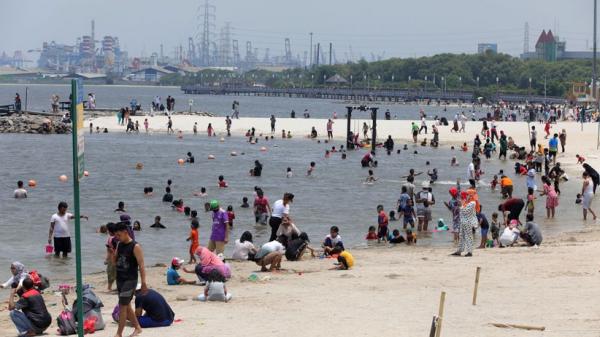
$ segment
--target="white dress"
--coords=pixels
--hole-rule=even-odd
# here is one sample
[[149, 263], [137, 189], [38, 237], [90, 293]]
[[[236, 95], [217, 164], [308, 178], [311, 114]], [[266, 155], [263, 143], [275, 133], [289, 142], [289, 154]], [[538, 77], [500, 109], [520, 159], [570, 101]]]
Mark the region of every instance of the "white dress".
[[589, 177], [588, 179], [584, 180], [588, 182], [586, 189], [585, 189], [582, 197], [583, 197], [582, 205], [584, 209], [590, 209], [593, 196], [593, 183]]

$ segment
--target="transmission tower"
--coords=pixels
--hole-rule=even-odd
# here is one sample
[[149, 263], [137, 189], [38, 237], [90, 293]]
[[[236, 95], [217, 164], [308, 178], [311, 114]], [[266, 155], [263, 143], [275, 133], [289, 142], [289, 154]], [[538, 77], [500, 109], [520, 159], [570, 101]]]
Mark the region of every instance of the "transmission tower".
[[529, 26], [528, 22], [525, 22], [524, 29], [524, 50], [523, 48], [524, 54], [527, 54], [529, 51]]
[[285, 38], [285, 63], [287, 64], [291, 64], [292, 62], [292, 56], [291, 47], [291, 43], [289, 38]]
[[219, 48], [219, 65], [224, 66], [230, 66], [232, 62], [231, 35], [231, 26], [230, 22], [226, 22], [224, 28], [223, 26], [220, 33]]
[[188, 40], [188, 50], [187, 61], [191, 64], [193, 64], [195, 61], [196, 57], [195, 53], [196, 54], [194, 41], [192, 37], [189, 37]]
[[198, 8], [198, 32], [197, 41], [200, 41], [199, 54], [199, 63], [203, 66], [208, 66], [211, 62], [211, 51], [210, 53], [212, 36], [215, 26], [214, 22], [216, 18], [215, 13], [216, 7], [210, 4], [209, 0], [205, 0], [203, 5]]
[[246, 51], [245, 62], [249, 64], [252, 63], [253, 63], [253, 57], [252, 53], [253, 53], [251, 41], [247, 41], [246, 44]]
[[233, 59], [233, 65], [239, 67], [240, 63], [240, 55], [239, 51], [238, 40], [234, 40], [232, 41]]

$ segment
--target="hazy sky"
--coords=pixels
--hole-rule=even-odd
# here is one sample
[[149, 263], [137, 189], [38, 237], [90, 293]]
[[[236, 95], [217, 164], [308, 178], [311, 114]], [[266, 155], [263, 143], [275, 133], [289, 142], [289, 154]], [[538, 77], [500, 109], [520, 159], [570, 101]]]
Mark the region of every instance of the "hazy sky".
[[[531, 50], [542, 28], [556, 30], [561, 39], [567, 40], [567, 50], [584, 50], [592, 47], [593, 0], [572, 0], [568, 1], [548, 0], [422, 0], [414, 1], [392, 0], [295, 0], [210, 0], [216, 8], [216, 27], [214, 39], [218, 39], [218, 31], [225, 22], [231, 22], [234, 38], [239, 40], [240, 52], [244, 56], [246, 41], [250, 40], [261, 58], [266, 47], [271, 48], [271, 56], [283, 54], [285, 37], [291, 38], [293, 55], [302, 54], [309, 49], [309, 32], [314, 32], [314, 43], [321, 42], [322, 46], [333, 42], [337, 59], [342, 60], [349, 56], [371, 58], [371, 54], [402, 57], [431, 55], [444, 52], [476, 52], [477, 42], [496, 42], [501, 52], [517, 55], [523, 51], [524, 23], [529, 21]], [[95, 18], [97, 39], [105, 35], [117, 36], [132, 56], [144, 53], [147, 57], [163, 43], [165, 54], [172, 55], [175, 47], [181, 44], [186, 48], [188, 36], [197, 37], [199, 30], [198, 8], [204, 4], [204, 0], [13, 0], [0, 0], [0, 51], [12, 52], [40, 48], [43, 41], [55, 41], [73, 45], [77, 37], [90, 34], [90, 21]]]

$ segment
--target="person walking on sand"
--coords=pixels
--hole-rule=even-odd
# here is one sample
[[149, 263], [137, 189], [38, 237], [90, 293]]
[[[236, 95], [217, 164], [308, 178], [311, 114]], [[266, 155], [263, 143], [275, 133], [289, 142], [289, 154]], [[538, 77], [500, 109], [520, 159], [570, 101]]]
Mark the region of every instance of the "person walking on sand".
[[115, 232], [115, 236], [119, 241], [114, 255], [117, 274], [116, 280], [117, 284], [119, 311], [118, 328], [115, 337], [122, 337], [127, 320], [134, 326], [134, 332], [129, 336], [134, 337], [142, 334], [142, 329], [139, 323], [136, 315], [131, 305], [131, 302], [138, 286], [138, 269], [141, 280], [139, 291], [142, 295], [148, 293], [148, 288], [146, 282], [146, 274], [144, 264], [144, 256], [142, 248], [135, 240], [130, 237], [125, 223], [121, 222], [116, 225]]
[[229, 116], [226, 116], [226, 121], [225, 119], [226, 126], [227, 136], [231, 136], [231, 129], [232, 121]]
[[412, 122], [411, 125], [413, 141], [415, 143], [417, 143], [418, 140], [417, 139], [419, 132], [419, 127], [416, 123]]
[[167, 133], [170, 134], [168, 133], [173, 133], [174, 135], [174, 131], [172, 127], [173, 125], [172, 120], [170, 116], [168, 116], [167, 129]]
[[427, 134], [427, 126], [426, 119], [425, 115], [422, 115], [421, 120], [421, 125], [419, 130], [419, 134], [421, 134], [421, 131], [425, 130], [425, 134]]
[[326, 126], [328, 139], [331, 140], [333, 137], [333, 126], [334, 122], [330, 119], [329, 119]]
[[593, 215], [593, 220], [597, 220], [597, 217], [591, 206], [592, 199], [594, 194], [593, 189], [594, 184], [588, 172], [587, 171], [583, 173], [583, 180], [582, 190], [581, 194], [583, 199], [582, 201], [583, 213], [583, 217], [584, 221], [587, 220], [587, 213], [588, 211]]
[[[48, 244], [54, 244], [54, 248], [55, 256], [58, 258], [61, 252], [63, 258], [67, 258], [69, 253], [71, 252], [71, 241], [70, 232], [68, 224], [68, 221], [75, 218], [73, 214], [67, 212], [68, 204], [61, 201], [58, 205], [58, 212], [51, 217], [51, 220], [48, 238]], [[87, 220], [89, 218], [83, 214], [79, 217]]]
[[460, 218], [459, 241], [459, 245], [458, 250], [450, 255], [457, 256], [461, 256], [462, 252], [466, 252], [465, 257], [471, 257], [473, 249], [473, 230], [478, 227], [478, 222], [476, 214], [476, 202], [470, 198], [469, 194], [465, 191], [461, 192], [462, 205], [460, 208]]
[[275, 132], [276, 119], [274, 115], [271, 115], [270, 119], [271, 133], [274, 134]]
[[460, 132], [466, 132], [466, 124], [467, 118], [463, 111], [462, 113], [461, 111], [460, 121], [461, 119], [461, 127], [459, 131]]
[[566, 130], [564, 129], [563, 128], [559, 136], [559, 139], [562, 151], [560, 152], [564, 153], [565, 152], [565, 148], [567, 136]]

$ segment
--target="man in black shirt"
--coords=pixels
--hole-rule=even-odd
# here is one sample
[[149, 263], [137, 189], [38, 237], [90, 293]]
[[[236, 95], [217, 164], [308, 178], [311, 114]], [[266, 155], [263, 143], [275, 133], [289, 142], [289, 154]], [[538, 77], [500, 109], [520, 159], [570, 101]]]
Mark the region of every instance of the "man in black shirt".
[[116, 225], [115, 236], [119, 241], [116, 251], [114, 255], [117, 275], [116, 279], [119, 301], [119, 320], [118, 329], [115, 337], [121, 337], [127, 320], [131, 322], [135, 329], [131, 336], [136, 336], [140, 334], [142, 330], [140, 325], [131, 306], [131, 301], [136, 290], [138, 279], [138, 268], [141, 279], [141, 286], [139, 291], [143, 294], [147, 294], [146, 276], [145, 272], [143, 251], [140, 245], [130, 237], [127, 227], [125, 223], [120, 222]]
[[10, 316], [18, 331], [20, 336], [33, 336], [41, 334], [51, 325], [52, 319], [48, 312], [43, 298], [39, 292], [33, 288], [34, 284], [30, 278], [26, 278], [22, 283], [24, 293], [16, 304], [14, 300], [16, 293], [16, 288], [12, 289], [9, 301]]
[[147, 293], [143, 294], [139, 291], [136, 292], [135, 307], [135, 313], [141, 327], [146, 328], [163, 327], [170, 326], [173, 322], [175, 314], [164, 298], [164, 297], [154, 290], [149, 289]]

